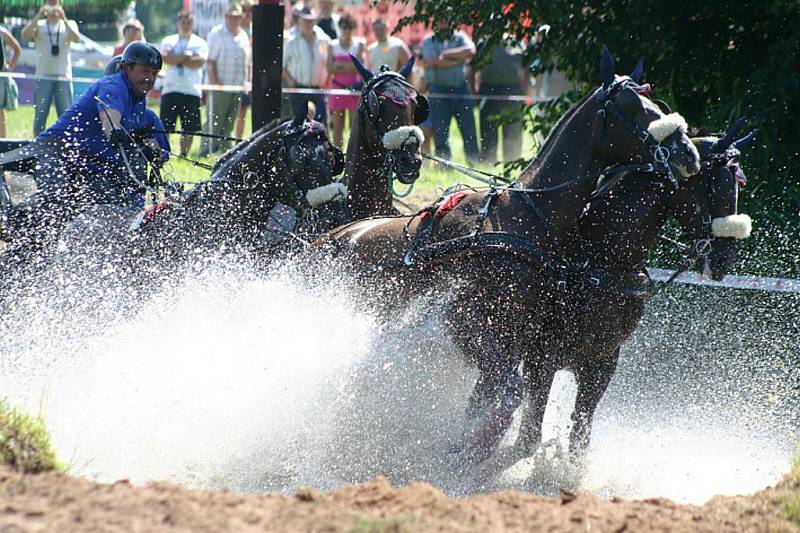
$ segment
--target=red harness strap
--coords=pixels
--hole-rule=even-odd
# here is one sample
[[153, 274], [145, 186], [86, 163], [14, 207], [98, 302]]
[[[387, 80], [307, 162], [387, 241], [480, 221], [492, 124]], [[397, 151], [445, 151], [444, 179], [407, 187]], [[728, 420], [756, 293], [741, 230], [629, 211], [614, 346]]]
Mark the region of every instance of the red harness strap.
[[[463, 199], [471, 193], [463, 190], [449, 195], [439, 204], [434, 213], [434, 220], [441, 220], [443, 217], [456, 208]], [[430, 215], [431, 211], [425, 210], [420, 216], [420, 221], [424, 220]]]
[[135, 217], [130, 229], [133, 231], [138, 231], [153, 221], [163, 212], [167, 211], [173, 207], [173, 203], [167, 200], [140, 212]]

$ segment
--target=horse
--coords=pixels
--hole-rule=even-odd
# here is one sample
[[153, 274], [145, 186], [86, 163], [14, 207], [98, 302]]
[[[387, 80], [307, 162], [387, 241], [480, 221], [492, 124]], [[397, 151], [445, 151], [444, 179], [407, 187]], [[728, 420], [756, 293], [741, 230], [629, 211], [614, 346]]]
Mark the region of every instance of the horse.
[[[566, 258], [572, 268], [559, 282], [557, 313], [541, 324], [539, 333], [523, 357], [523, 374], [528, 398], [515, 447], [518, 456], [529, 456], [540, 443], [544, 412], [555, 372], [564, 368], [573, 370], [578, 387], [569, 439], [569, 457], [575, 464], [581, 463], [589, 443], [594, 412], [615, 371], [622, 343], [630, 337], [642, 316], [652, 285], [644, 267], [647, 252], [671, 214], [694, 240], [686, 264], [702, 271], [707, 265], [714, 280], [723, 279], [735, 257], [735, 240], [749, 237], [751, 224], [748, 216], [737, 212], [738, 187], [745, 179], [738, 166], [739, 150], [752, 140], [753, 134], [734, 140], [743, 122], [737, 121], [722, 138], [704, 137], [693, 139], [703, 160], [701, 173], [680, 182], [679, 187], [658, 174], [636, 174], [623, 180], [607, 194], [598, 194], [581, 218], [570, 239]], [[599, 190], [605, 189], [610, 184], [600, 183]]]
[[343, 181], [349, 188], [349, 203], [354, 219], [395, 213], [392, 203], [394, 178], [403, 184], [412, 185], [419, 178], [422, 161], [419, 151], [425, 137], [418, 125], [427, 118], [429, 107], [427, 99], [405, 80], [411, 72], [415, 61], [414, 54], [398, 73], [383, 66], [375, 74], [365, 67], [356, 57], [350, 56], [364, 82], [351, 130], [346, 153], [346, 170]]
[[134, 213], [126, 208], [106, 205], [90, 206], [66, 226], [59, 236], [56, 259], [64, 271], [64, 265], [72, 265], [71, 271], [79, 271], [92, 265], [116, 264], [120, 269], [96, 269], [117, 276], [144, 274], [148, 263], [157, 268], [193, 257], [204, 257], [227, 251], [234, 251], [260, 259], [269, 259], [274, 251], [264, 241], [268, 212], [278, 201], [291, 206], [313, 223], [313, 231], [318, 232], [340, 225], [350, 219], [344, 201], [347, 191], [345, 186], [333, 180], [334, 176], [343, 172], [343, 154], [329, 142], [325, 126], [307, 118], [307, 109], [299, 109], [297, 115], [291, 120], [260, 132], [232, 154], [216, 169], [211, 180], [200, 183], [181, 195], [171, 197], [141, 213]]
[[451, 195], [437, 205], [408, 217], [376, 218], [355, 222], [326, 234], [314, 243], [319, 253], [347, 254], [355, 274], [373, 282], [370, 286], [376, 305], [391, 308], [395, 304], [429, 292], [449, 296], [443, 314], [455, 344], [477, 368], [480, 374], [468, 404], [464, 441], [459, 452], [466, 460], [479, 461], [489, 455], [503, 434], [498, 431], [505, 426], [522, 399], [523, 383], [516, 370], [527, 347], [535, 341], [536, 326], [552, 314], [552, 278], [557, 269], [559, 248], [577, 222], [600, 176], [615, 176], [627, 171], [646, 168], [658, 169], [672, 180], [686, 179], [700, 170], [699, 154], [686, 134], [686, 122], [676, 114], [666, 115], [646, 96], [649, 86], [639, 84], [642, 68], [640, 61], [631, 76], [616, 76], [611, 54], [604, 48], [600, 64], [602, 85], [573, 106], [557, 123], [534, 161], [524, 170], [515, 186], [492, 187], [489, 191]]

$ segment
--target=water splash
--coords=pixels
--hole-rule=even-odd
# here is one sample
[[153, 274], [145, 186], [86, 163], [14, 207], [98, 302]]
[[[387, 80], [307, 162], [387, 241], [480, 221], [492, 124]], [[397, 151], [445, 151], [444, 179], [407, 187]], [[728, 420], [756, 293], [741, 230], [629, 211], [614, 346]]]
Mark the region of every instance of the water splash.
[[[29, 296], [0, 320], [0, 388], [12, 402], [45, 415], [60, 454], [75, 473], [98, 479], [168, 480], [196, 487], [228, 487], [237, 490], [290, 492], [307, 484], [324, 490], [386, 474], [395, 485], [422, 478], [456, 495], [510, 487], [550, 494], [561, 488], [584, 490], [604, 496], [642, 497], [665, 496], [682, 501], [701, 502], [715, 494], [752, 492], [777, 480], [791, 462], [796, 434], [786, 417], [792, 374], [778, 371], [792, 347], [767, 336], [760, 339], [769, 356], [740, 344], [718, 312], [698, 313], [697, 302], [682, 301], [683, 315], [669, 298], [654, 302], [635, 337], [626, 345], [618, 372], [599, 409], [585, 471], [574, 471], [562, 458], [575, 385], [568, 377], [557, 380], [545, 423], [545, 438], [553, 443], [532, 459], [517, 462], [507, 454], [513, 431], [495, 460], [465, 473], [447, 451], [460, 437], [461, 418], [475, 373], [465, 367], [430, 308], [422, 304], [386, 327], [359, 305], [348, 284], [333, 272], [320, 284], [288, 264], [261, 275], [245, 267], [228, 264], [179, 279], [136, 301], [120, 287], [99, 290], [88, 280], [58, 285]], [[728, 335], [732, 345], [714, 339]], [[754, 367], [753, 354], [764, 355]]]

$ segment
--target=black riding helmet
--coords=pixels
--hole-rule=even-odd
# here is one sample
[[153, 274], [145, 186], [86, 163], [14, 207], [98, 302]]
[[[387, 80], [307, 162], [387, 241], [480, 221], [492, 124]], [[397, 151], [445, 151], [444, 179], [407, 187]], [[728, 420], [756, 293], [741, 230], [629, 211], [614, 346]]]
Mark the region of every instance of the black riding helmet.
[[160, 71], [162, 67], [162, 56], [158, 49], [153, 45], [144, 41], [134, 41], [127, 45], [124, 50], [122, 56], [122, 62], [129, 65], [142, 64]]

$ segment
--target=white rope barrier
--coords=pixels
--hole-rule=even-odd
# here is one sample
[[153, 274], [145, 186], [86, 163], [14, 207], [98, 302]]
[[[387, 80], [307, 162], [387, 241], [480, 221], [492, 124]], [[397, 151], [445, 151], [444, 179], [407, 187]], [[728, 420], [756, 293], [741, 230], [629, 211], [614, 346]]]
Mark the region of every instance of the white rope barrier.
[[[694, 272], [684, 272], [674, 281], [678, 283], [708, 287], [716, 287], [753, 290], [788, 293], [800, 293], [800, 279], [766, 277], [751, 275], [727, 275], [722, 281], [715, 281]], [[653, 268], [647, 268], [652, 280], [661, 281], [667, 281], [675, 271], [667, 269]]]
[[[552, 97], [544, 97], [520, 95], [493, 95], [471, 94], [431, 93], [424, 95], [429, 98], [450, 99], [482, 99], [496, 101], [503, 101], [527, 103], [552, 100]], [[94, 83], [98, 78], [54, 76], [43, 76], [14, 72], [0, 72], [0, 77], [31, 80], [69, 81], [75, 83]], [[358, 96], [361, 91], [348, 89], [331, 89], [295, 88], [283, 87], [281, 92], [289, 94], [298, 94], [348, 96]], [[211, 91], [234, 92], [249, 92], [251, 88], [249, 84], [244, 85], [197, 84], [193, 85], [197, 90]]]

